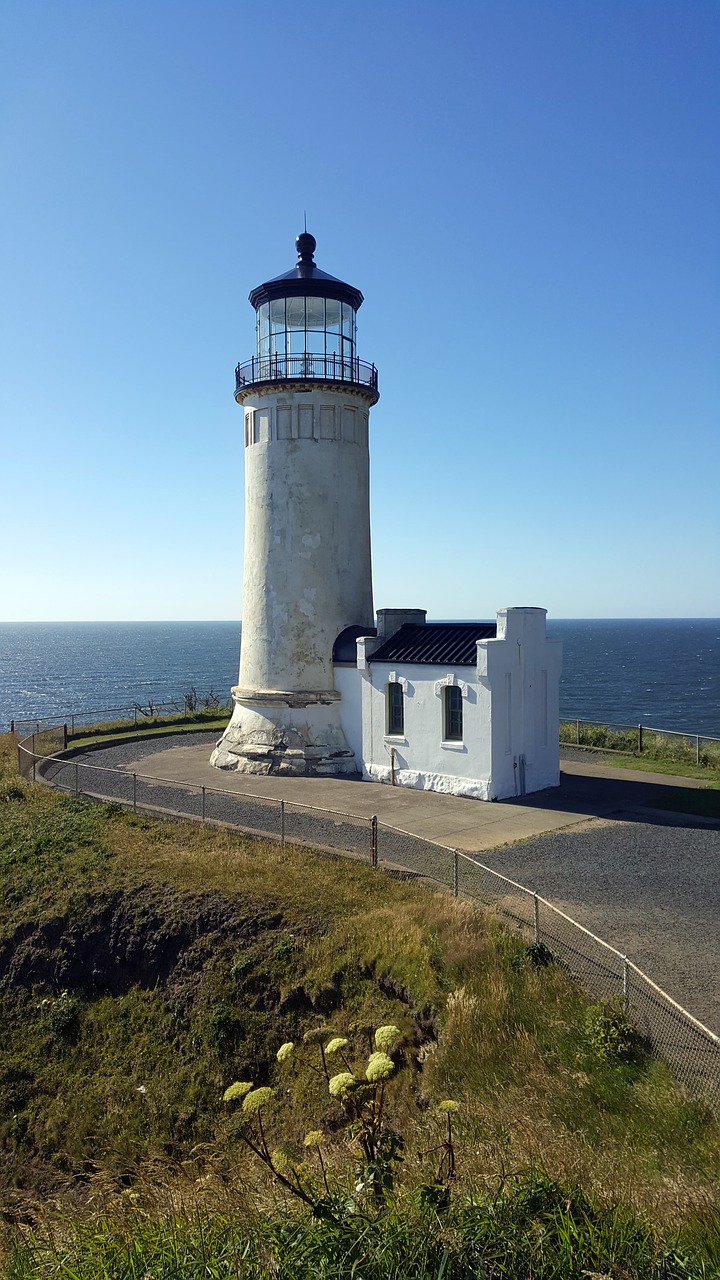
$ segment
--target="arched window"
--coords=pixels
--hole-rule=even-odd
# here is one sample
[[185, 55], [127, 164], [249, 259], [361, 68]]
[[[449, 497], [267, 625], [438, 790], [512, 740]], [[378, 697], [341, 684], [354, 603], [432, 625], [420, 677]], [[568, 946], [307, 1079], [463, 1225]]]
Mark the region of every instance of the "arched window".
[[403, 688], [400, 682], [390, 681], [387, 686], [386, 698], [387, 718], [387, 736], [402, 736], [404, 732], [404, 711]]
[[463, 731], [462, 692], [460, 687], [455, 685], [448, 685], [444, 687], [443, 708], [443, 735], [445, 741], [462, 741]]

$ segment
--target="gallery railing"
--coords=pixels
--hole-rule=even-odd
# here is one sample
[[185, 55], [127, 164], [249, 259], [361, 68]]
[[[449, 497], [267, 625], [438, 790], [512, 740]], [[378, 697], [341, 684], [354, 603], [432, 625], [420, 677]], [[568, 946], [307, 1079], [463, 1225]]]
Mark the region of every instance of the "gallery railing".
[[666, 1060], [688, 1092], [720, 1110], [720, 1038], [663, 991], [628, 958], [532, 890], [501, 875], [472, 856], [378, 821], [376, 817], [365, 817], [274, 798], [178, 782], [98, 765], [56, 754], [62, 747], [63, 725], [37, 732], [18, 744], [18, 762], [21, 775], [94, 800], [114, 802], [161, 817], [168, 816], [241, 829], [272, 839], [362, 859], [373, 867], [436, 884], [499, 914], [523, 939], [542, 945], [593, 997], [620, 1001], [651, 1049]]
[[344, 358], [339, 355], [323, 355], [303, 354], [299, 355], [272, 355], [257, 357], [236, 366], [236, 393], [255, 383], [282, 381], [289, 379], [316, 379], [347, 382], [367, 387], [373, 391], [378, 391], [378, 372], [376, 366], [356, 358]]

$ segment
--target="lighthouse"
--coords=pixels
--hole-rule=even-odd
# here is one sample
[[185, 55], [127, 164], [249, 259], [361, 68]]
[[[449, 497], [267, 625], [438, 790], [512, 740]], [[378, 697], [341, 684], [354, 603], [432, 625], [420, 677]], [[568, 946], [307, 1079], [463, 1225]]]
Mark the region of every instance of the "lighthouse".
[[322, 271], [315, 262], [316, 239], [306, 231], [296, 238], [298, 261], [290, 271], [255, 287], [248, 297], [256, 313], [256, 354], [237, 368], [235, 398], [243, 413], [245, 472], [245, 540], [241, 657], [238, 685], [232, 689], [233, 715], [210, 760], [216, 767], [250, 773], [324, 775], [355, 773], [359, 765], [343, 731], [332, 657], [338, 644], [374, 631], [370, 544], [368, 411], [378, 400], [377, 369], [357, 356], [356, 318], [364, 297], [358, 289]]

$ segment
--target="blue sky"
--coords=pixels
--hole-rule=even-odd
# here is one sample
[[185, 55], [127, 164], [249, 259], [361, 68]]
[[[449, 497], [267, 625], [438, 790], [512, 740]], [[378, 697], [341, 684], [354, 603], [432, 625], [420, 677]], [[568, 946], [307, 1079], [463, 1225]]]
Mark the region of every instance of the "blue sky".
[[714, 0], [489, 0], [339, 5], [170, 0], [14, 0], [0, 22], [1, 275], [5, 298], [0, 339], [0, 485], [6, 553], [0, 573], [1, 620], [233, 618], [240, 614], [243, 546], [242, 414], [233, 401], [233, 365], [253, 353], [255, 319], [246, 297], [253, 285], [290, 268], [305, 208], [320, 267], [359, 286], [367, 299], [359, 315], [359, 354], [379, 366], [381, 399], [371, 415], [372, 518], [376, 605], [425, 606], [433, 617], [491, 617], [500, 605], [544, 605], [554, 617], [715, 616], [720, 613], [719, 250], [720, 5]]

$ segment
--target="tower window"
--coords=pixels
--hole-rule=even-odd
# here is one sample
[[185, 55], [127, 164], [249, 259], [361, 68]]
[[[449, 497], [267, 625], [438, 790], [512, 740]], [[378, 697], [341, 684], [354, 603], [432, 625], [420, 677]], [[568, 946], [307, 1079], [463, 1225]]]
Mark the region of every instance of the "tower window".
[[462, 741], [463, 733], [462, 693], [460, 687], [451, 685], [444, 688], [443, 708], [444, 718], [443, 728], [445, 741]]
[[403, 689], [401, 683], [390, 681], [387, 686], [387, 736], [402, 736], [404, 732], [404, 712]]

